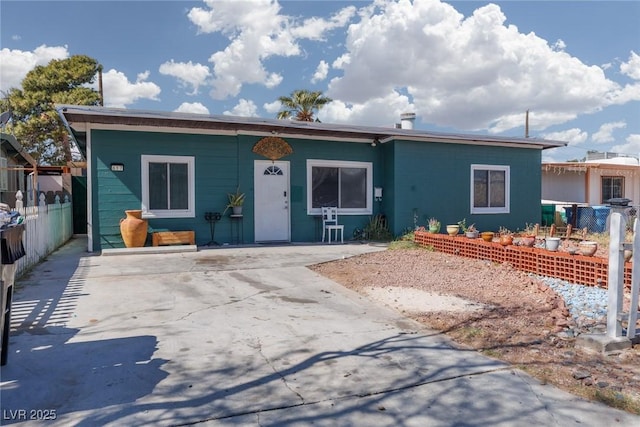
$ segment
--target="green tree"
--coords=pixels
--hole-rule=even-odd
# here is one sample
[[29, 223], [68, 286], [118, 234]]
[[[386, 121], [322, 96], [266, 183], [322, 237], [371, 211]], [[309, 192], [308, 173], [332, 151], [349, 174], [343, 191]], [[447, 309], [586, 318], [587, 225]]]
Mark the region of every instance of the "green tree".
[[286, 119], [292, 117], [300, 121], [314, 121], [314, 116], [315, 112], [320, 110], [323, 106], [332, 101], [330, 98], [323, 96], [321, 91], [296, 90], [289, 96], [282, 96], [278, 98], [282, 106], [277, 115], [277, 119]]
[[55, 110], [55, 104], [98, 105], [100, 100], [100, 94], [86, 85], [93, 83], [100, 66], [96, 60], [84, 55], [76, 55], [66, 59], [50, 61], [46, 66], [38, 66], [29, 72], [22, 81], [22, 89], [13, 88], [9, 90], [0, 104], [2, 111], [12, 111], [12, 119], [8, 126], [8, 131], [13, 133], [28, 153], [32, 155], [40, 164], [61, 165], [72, 159], [68, 133]]

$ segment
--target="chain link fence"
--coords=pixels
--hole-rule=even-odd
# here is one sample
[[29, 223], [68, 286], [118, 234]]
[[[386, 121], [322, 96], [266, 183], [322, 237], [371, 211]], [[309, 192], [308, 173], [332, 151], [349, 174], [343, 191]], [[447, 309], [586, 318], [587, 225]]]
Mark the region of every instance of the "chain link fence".
[[640, 205], [616, 206], [609, 205], [589, 206], [567, 205], [553, 205], [543, 204], [542, 209], [541, 226], [547, 227], [553, 224], [560, 227], [565, 227], [571, 223], [573, 230], [582, 230], [586, 228], [589, 233], [605, 233], [609, 231], [609, 217], [612, 212], [620, 212], [627, 221], [627, 228], [631, 227], [640, 209]]

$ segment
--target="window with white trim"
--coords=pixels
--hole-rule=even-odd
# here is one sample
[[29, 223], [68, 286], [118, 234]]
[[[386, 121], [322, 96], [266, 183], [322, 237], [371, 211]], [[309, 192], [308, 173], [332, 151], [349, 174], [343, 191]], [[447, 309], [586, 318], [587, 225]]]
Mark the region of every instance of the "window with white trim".
[[322, 207], [337, 206], [340, 214], [372, 214], [372, 163], [368, 162], [321, 160], [307, 159], [307, 212], [312, 215], [320, 215]]
[[501, 165], [471, 165], [471, 213], [481, 214], [510, 213], [510, 167]]
[[191, 156], [172, 156], [142, 155], [142, 208], [144, 217], [172, 218], [177, 217], [195, 217], [195, 158]]

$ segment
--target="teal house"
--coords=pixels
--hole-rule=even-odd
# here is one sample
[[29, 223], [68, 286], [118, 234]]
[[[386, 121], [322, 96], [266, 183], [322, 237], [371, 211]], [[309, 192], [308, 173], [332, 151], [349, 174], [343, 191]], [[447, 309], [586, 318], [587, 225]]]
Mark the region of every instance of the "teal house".
[[[346, 241], [378, 214], [383, 216], [392, 234], [399, 235], [436, 217], [444, 225], [465, 219], [482, 230], [496, 230], [501, 226], [514, 230], [541, 220], [541, 153], [543, 149], [564, 146], [564, 142], [537, 139], [437, 133], [412, 129], [414, 114], [403, 114], [402, 124], [394, 127], [369, 127], [248, 117], [216, 116], [67, 105], [58, 107], [58, 111], [87, 161], [87, 212], [89, 251], [123, 247], [119, 224], [125, 210], [141, 209], [152, 230], [194, 231], [197, 245], [320, 241], [322, 233], [321, 206], [337, 206]], [[229, 194], [237, 191], [246, 195], [242, 213], [236, 216], [227, 208]]]

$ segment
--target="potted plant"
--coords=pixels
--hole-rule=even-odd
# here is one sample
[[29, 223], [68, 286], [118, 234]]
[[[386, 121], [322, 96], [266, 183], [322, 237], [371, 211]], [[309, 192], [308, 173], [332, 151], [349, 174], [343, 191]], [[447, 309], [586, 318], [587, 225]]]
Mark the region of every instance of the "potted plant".
[[513, 244], [513, 234], [510, 230], [506, 228], [501, 226], [499, 229], [500, 244], [504, 246], [507, 246]]
[[458, 234], [460, 230], [460, 226], [457, 224], [450, 224], [446, 226], [447, 232], [450, 236], [454, 236]]
[[232, 209], [232, 215], [242, 215], [242, 207], [244, 203], [245, 199], [245, 193], [241, 193], [238, 187], [235, 193], [228, 193], [228, 203], [223, 214], [230, 208]]
[[492, 241], [494, 237], [494, 232], [490, 231], [485, 231], [480, 234], [483, 240], [487, 242], [492, 242]]
[[428, 228], [430, 233], [434, 234], [439, 232], [441, 224], [440, 223], [436, 218], [430, 218], [428, 222]]
[[598, 245], [596, 241], [592, 241], [584, 240], [579, 243], [580, 252], [585, 256], [593, 256], [596, 252], [598, 248]]
[[520, 234], [521, 236], [520, 242], [523, 246], [532, 247], [535, 245], [538, 229], [538, 224], [532, 224], [526, 223], [525, 227]]
[[458, 224], [460, 228], [467, 238], [477, 238], [479, 234], [478, 230], [476, 229], [475, 224], [471, 224], [471, 225], [467, 227], [466, 224], [466, 218], [458, 222]]
[[561, 241], [560, 237], [556, 237], [550, 236], [552, 237], [546, 237], [545, 240], [545, 248], [550, 251], [558, 251]]
[[474, 224], [472, 224], [466, 229], [465, 234], [467, 238], [478, 238], [479, 234], [479, 232], [476, 228]]

